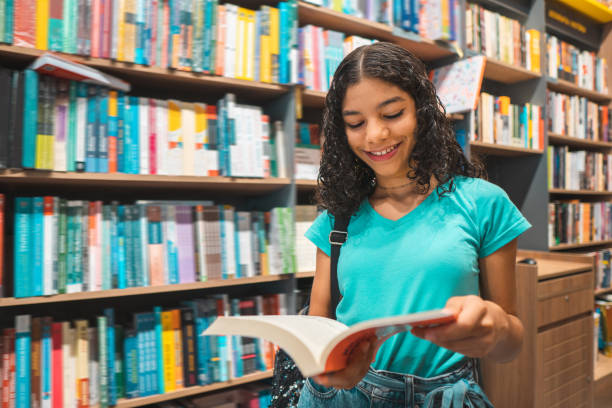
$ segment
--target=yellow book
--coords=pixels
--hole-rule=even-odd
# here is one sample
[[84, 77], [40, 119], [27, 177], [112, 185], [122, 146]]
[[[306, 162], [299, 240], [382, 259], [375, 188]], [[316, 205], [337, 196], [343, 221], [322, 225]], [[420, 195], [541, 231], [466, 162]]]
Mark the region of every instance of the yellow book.
[[527, 136], [527, 147], [532, 149], [533, 145], [533, 134], [532, 113], [532, 109], [533, 111], [531, 104], [527, 103], [525, 104], [525, 108], [527, 111], [527, 127], [528, 131]]
[[183, 357], [182, 336], [181, 323], [180, 310], [178, 309], [171, 310], [172, 314], [172, 322], [173, 332], [175, 347], [175, 379], [176, 389], [180, 389], [184, 388], [183, 373]]
[[117, 12], [119, 17], [117, 27], [117, 61], [125, 61], [125, 22], [123, 17], [125, 13], [125, 4], [126, 0], [118, 0], [118, 8]]
[[208, 140], [208, 118], [206, 112], [207, 107], [206, 104], [198, 103], [194, 103], [195, 121], [194, 148], [194, 173], [198, 176], [206, 176], [208, 175], [206, 163], [206, 155]]
[[270, 61], [271, 67], [271, 82], [279, 83], [279, 10], [276, 8], [270, 7], [270, 53], [271, 57]]
[[261, 26], [261, 34], [259, 38], [260, 44], [260, 81], [262, 82], [271, 83], [271, 51], [270, 20], [270, 6], [262, 6], [260, 14], [261, 20], [260, 22]]
[[247, 45], [245, 41], [246, 23], [246, 9], [241, 7], [237, 7], [237, 20], [236, 43], [235, 45], [236, 53], [234, 69], [234, 77], [238, 79], [245, 79], [245, 68], [246, 64], [245, 62]]
[[254, 65], [255, 61], [255, 48], [256, 34], [255, 30], [256, 20], [256, 15], [255, 10], [245, 9], [245, 25], [244, 42], [245, 46], [244, 55], [244, 71], [243, 71], [245, 79], [250, 80], [255, 80], [255, 69]]
[[175, 365], [176, 367], [175, 356], [176, 351], [175, 348], [174, 333], [172, 321], [172, 310], [170, 310], [161, 312], [162, 340], [163, 365], [164, 379], [164, 392], [172, 391], [176, 389], [176, 382]]
[[47, 50], [48, 48], [49, 15], [49, 11], [50, 5], [49, 0], [37, 0], [36, 3], [36, 47], [41, 50]]
[[182, 112], [182, 102], [174, 100], [168, 100], [168, 115], [167, 119], [168, 123], [168, 144], [167, 157], [168, 175], [182, 175], [183, 171], [182, 161], [183, 157]]
[[441, 0], [440, 3], [441, 8], [442, 28], [442, 34], [444, 39], [450, 39], [450, 19], [449, 4], [449, 0]]
[[[135, 56], [134, 57], [136, 42], [136, 25], [134, 17], [126, 24], [124, 20], [124, 36], [123, 43], [124, 61], [129, 62], [134, 62]], [[137, 0], [125, 0], [124, 11], [125, 21], [128, 15], [136, 16], [137, 10], [136, 4]]]
[[531, 29], [526, 31], [529, 33], [530, 43], [528, 44], [531, 57], [531, 63], [530, 70], [537, 73], [540, 73], [540, 31], [533, 29]]

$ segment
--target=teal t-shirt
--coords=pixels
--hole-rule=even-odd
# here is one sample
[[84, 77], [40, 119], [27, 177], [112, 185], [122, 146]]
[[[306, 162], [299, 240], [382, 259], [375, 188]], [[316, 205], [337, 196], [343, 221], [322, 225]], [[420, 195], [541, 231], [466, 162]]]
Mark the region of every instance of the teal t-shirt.
[[[342, 298], [337, 308], [337, 319], [348, 326], [371, 319], [411, 313], [444, 307], [449, 297], [479, 294], [479, 269], [478, 260], [493, 253], [528, 229], [530, 225], [500, 187], [481, 179], [454, 177], [455, 190], [441, 197], [436, 189], [416, 208], [395, 222], [378, 214], [366, 199], [351, 219], [348, 229], [348, 239], [342, 247], [338, 267], [338, 279]], [[432, 377], [450, 371], [467, 357], [403, 332], [392, 337], [380, 347], [373, 368], [425, 377]], [[324, 211], [304, 235], [329, 256], [330, 252], [329, 234], [333, 226], [333, 216]]]

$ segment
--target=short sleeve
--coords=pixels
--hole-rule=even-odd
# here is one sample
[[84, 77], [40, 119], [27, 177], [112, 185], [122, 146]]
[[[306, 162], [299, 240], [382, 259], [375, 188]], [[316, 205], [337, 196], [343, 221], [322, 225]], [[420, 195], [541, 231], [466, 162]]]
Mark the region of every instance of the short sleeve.
[[476, 207], [477, 217], [480, 234], [480, 245], [479, 258], [483, 258], [490, 255], [517, 237], [532, 226], [531, 225], [512, 202], [504, 190], [494, 184], [484, 181], [479, 183], [476, 201]]
[[329, 237], [334, 221], [334, 217], [326, 210], [317, 217], [309, 229], [305, 232], [305, 237], [315, 244], [319, 248], [329, 256], [331, 256], [331, 245], [329, 242]]

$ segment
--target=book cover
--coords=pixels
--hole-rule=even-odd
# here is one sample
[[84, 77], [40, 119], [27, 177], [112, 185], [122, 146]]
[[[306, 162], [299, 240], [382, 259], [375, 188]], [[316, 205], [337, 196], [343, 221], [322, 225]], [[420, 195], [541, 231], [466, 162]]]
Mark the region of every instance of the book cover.
[[31, 362], [31, 315], [18, 315], [15, 319], [15, 370], [16, 374], [15, 385], [15, 408], [31, 408], [31, 377], [30, 373], [32, 369]]
[[202, 334], [207, 335], [236, 335], [263, 338], [273, 342], [286, 351], [293, 359], [304, 376], [310, 376], [343, 369], [346, 365], [352, 351], [361, 341], [375, 339], [381, 344], [387, 339], [398, 332], [409, 331], [414, 327], [437, 325], [452, 322], [456, 316], [442, 309], [411, 314], [370, 320], [349, 327], [335, 320], [317, 316], [294, 315], [288, 316], [242, 316], [220, 317]]
[[478, 56], [460, 60], [450, 65], [434, 69], [430, 73], [430, 79], [436, 88], [437, 93], [441, 100], [447, 114], [467, 111], [476, 109], [479, 94], [482, 82], [486, 60], [485, 56]]
[[63, 408], [64, 404], [63, 399], [63, 369], [64, 359], [62, 345], [63, 342], [62, 337], [62, 322], [53, 322], [51, 328], [52, 358], [51, 356], [52, 366], [51, 372], [52, 376], [52, 408]]
[[41, 321], [42, 328], [41, 329], [41, 408], [51, 408], [52, 404], [52, 376], [52, 340], [51, 336], [52, 324], [52, 318], [48, 316], [42, 318]]
[[197, 356], [195, 336], [195, 320], [193, 308], [181, 308], [180, 310], [182, 338], [182, 345], [183, 353], [182, 357], [183, 363], [183, 372], [184, 386], [188, 387], [197, 385]]

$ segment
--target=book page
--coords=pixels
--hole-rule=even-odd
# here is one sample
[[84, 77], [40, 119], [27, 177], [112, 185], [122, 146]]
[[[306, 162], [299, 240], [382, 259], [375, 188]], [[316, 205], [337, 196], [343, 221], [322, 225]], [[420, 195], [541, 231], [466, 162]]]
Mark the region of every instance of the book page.
[[325, 372], [340, 370], [346, 367], [348, 359], [352, 351], [364, 340], [376, 339], [379, 345], [392, 336], [397, 333], [405, 331], [410, 331], [412, 327], [433, 326], [452, 322], [456, 319], [455, 315], [443, 309], [435, 310], [405, 315], [370, 320], [353, 325], [347, 330], [337, 336], [328, 346], [324, 352]]
[[341, 333], [347, 331], [347, 326], [332, 319], [316, 316], [303, 316], [291, 315], [289, 316], [248, 316], [220, 317], [202, 334], [207, 335], [237, 335], [262, 338], [276, 344], [287, 352], [295, 361], [305, 377], [317, 374], [323, 371], [321, 356], [329, 342], [335, 339]]

